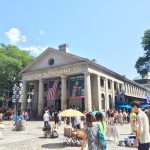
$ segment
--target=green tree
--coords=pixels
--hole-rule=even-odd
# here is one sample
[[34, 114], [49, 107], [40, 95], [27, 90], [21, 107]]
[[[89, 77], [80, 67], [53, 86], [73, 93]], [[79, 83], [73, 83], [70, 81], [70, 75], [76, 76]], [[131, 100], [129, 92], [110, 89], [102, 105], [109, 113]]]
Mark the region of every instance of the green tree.
[[150, 72], [150, 30], [146, 30], [144, 33], [144, 36], [142, 37], [142, 41], [141, 43], [144, 50], [144, 54], [141, 58], [140, 56], [136, 62], [135, 67], [137, 70], [137, 71], [142, 77], [143, 78], [147, 77]]
[[33, 56], [30, 56], [29, 52], [24, 50], [20, 50], [18, 47], [10, 45], [0, 44], [0, 100], [5, 99], [7, 96], [8, 98], [13, 86], [15, 82], [16, 84], [16, 80], [18, 80], [19, 74], [20, 72], [24, 67], [32, 62], [34, 58]]

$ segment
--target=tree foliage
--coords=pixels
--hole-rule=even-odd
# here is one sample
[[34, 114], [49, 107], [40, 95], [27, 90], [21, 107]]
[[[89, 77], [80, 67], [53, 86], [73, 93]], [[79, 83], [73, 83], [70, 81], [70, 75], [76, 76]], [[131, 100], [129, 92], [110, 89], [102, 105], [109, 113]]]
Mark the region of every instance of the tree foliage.
[[20, 71], [27, 65], [33, 61], [34, 57], [32, 56], [30, 56], [29, 52], [24, 50], [20, 50], [18, 47], [10, 45], [0, 44], [0, 99], [5, 99], [9, 94], [10, 93], [13, 86], [17, 79], [18, 79]]
[[137, 70], [137, 71], [142, 77], [143, 78], [147, 77], [150, 72], [150, 30], [146, 30], [144, 33], [144, 36], [142, 37], [142, 41], [141, 43], [144, 50], [144, 54], [141, 58], [140, 56], [136, 62], [135, 67]]

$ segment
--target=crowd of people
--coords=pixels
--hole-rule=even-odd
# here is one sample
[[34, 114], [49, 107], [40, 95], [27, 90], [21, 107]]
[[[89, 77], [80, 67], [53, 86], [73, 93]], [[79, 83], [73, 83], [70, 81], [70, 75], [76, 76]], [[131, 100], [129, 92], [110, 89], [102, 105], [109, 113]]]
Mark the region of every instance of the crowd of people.
[[[79, 116], [73, 117], [67, 117], [63, 119], [66, 124], [65, 128], [71, 128], [73, 133], [74, 132], [78, 129], [82, 129], [86, 134], [85, 138], [84, 136], [82, 142], [81, 150], [83, 150], [86, 142], [87, 141], [89, 150], [93, 150], [106, 149], [101, 147], [102, 142], [100, 140], [99, 136], [99, 132], [100, 130], [105, 140], [111, 136], [115, 139], [119, 137], [118, 129], [118, 125], [130, 124], [131, 128], [131, 133], [129, 133], [135, 137], [134, 144], [137, 145], [138, 143], [138, 149], [141, 150], [148, 150], [149, 148], [150, 137], [149, 133], [150, 113], [150, 107], [146, 110], [145, 111], [141, 110], [140, 105], [138, 102], [133, 102], [131, 111], [125, 109], [121, 110], [114, 110], [116, 109], [109, 110], [105, 113], [103, 112], [98, 112], [98, 110], [96, 114], [89, 112], [83, 111], [84, 116], [80, 117]], [[58, 129], [58, 122], [62, 119], [58, 117], [58, 112], [54, 112], [53, 118], [55, 123], [55, 124], [54, 128]], [[43, 118], [44, 118], [44, 122], [50, 120], [47, 120], [45, 116], [49, 118], [53, 117], [50, 115], [49, 111], [46, 110], [44, 115]], [[73, 108], [77, 110], [79, 109], [77, 108]]]
[[[119, 136], [118, 129], [118, 125], [122, 126], [122, 125], [131, 123], [130, 124], [131, 128], [131, 132], [130, 134], [135, 136], [134, 145], [138, 144], [138, 150], [147, 150], [149, 149], [150, 137], [150, 132], [149, 134], [150, 128], [150, 105], [147, 110], [142, 111], [138, 102], [133, 102], [132, 107], [130, 111], [124, 109], [122, 110], [117, 110], [113, 109], [111, 110], [107, 110], [106, 113], [94, 110], [93, 111], [93, 112], [88, 112], [84, 111], [82, 117], [78, 116], [70, 117], [64, 117], [63, 120], [65, 124], [65, 128], [71, 128], [72, 132], [74, 132], [74, 134], [77, 129], [80, 129], [84, 131], [85, 135], [82, 137], [81, 150], [85, 149], [84, 148], [85, 143], [89, 144], [88, 145], [88, 149], [91, 150], [105, 150], [107, 146], [106, 138], [108, 138], [108, 140], [111, 135], [115, 141]], [[60, 124], [61, 124], [62, 118], [59, 117], [59, 112], [56, 110], [48, 108], [46, 108], [43, 116], [44, 124], [44, 128], [52, 128], [57, 130], [58, 129]], [[18, 121], [25, 121], [29, 119], [29, 115], [28, 112], [18, 112], [18, 114], [16, 115], [12, 114], [10, 118], [15, 121], [17, 116]], [[4, 114], [0, 113], [0, 125], [2, 124], [3, 120], [3, 115]], [[52, 121], [53, 119], [54, 124], [53, 128], [49, 122]], [[4, 138], [3, 137], [1, 131], [0, 134], [0, 139]], [[78, 110], [79, 112], [79, 108], [72, 108]], [[14, 126], [17, 126], [16, 125], [14, 121]], [[101, 142], [101, 138], [103, 139]], [[104, 147], [101, 146], [103, 145]]]

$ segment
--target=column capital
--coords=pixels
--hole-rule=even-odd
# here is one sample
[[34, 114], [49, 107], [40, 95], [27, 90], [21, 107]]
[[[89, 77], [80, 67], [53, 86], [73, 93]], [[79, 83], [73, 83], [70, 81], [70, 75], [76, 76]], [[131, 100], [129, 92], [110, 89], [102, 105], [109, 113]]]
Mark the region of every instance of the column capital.
[[90, 72], [84, 72], [85, 77], [86, 76], [89, 76], [90, 74]]
[[114, 83], [114, 80], [112, 80], [112, 83]]
[[41, 78], [40, 80], [39, 78], [39, 82], [43, 82], [45, 80]]
[[100, 74], [96, 74], [97, 77], [101, 77], [101, 75]]
[[64, 75], [63, 76], [62, 74], [61, 79], [66, 79], [68, 77]]
[[107, 80], [108, 82], [108, 78], [104, 78], [105, 83]]

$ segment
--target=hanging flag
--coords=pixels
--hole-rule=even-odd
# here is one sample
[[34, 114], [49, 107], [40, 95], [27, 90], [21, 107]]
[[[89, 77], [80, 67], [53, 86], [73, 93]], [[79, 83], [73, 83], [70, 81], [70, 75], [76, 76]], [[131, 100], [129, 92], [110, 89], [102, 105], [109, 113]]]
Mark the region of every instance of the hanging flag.
[[49, 84], [47, 96], [47, 100], [54, 100], [55, 98], [56, 93], [58, 85], [58, 80], [54, 80], [56, 81], [50, 81]]
[[146, 96], [147, 100], [147, 103], [150, 104], [150, 96]]

